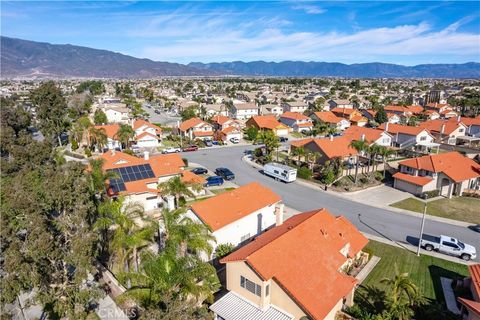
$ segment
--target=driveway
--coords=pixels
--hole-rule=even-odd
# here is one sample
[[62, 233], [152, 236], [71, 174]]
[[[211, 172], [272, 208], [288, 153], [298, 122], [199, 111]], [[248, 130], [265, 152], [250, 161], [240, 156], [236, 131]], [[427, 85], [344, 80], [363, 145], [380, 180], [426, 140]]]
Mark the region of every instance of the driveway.
[[343, 193], [344, 196], [356, 201], [360, 201], [366, 204], [375, 206], [386, 207], [393, 203], [395, 203], [411, 197], [413, 196], [409, 193], [398, 190], [389, 186], [382, 185], [374, 187], [368, 189], [355, 192], [347, 193]]

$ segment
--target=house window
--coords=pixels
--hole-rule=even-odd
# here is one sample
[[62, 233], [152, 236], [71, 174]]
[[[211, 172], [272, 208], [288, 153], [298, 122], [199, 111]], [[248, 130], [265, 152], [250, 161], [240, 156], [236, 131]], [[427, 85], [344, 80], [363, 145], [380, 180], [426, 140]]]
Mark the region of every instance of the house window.
[[459, 130], [460, 133], [464, 132], [464, 130], [465, 129], [461, 128]]
[[268, 296], [269, 294], [269, 285], [266, 285], [266, 291], [265, 295]]
[[249, 280], [242, 276], [241, 276], [240, 280], [240, 284], [242, 288], [244, 288], [252, 293], [258, 295], [256, 296], [261, 296], [261, 286]]
[[420, 141], [424, 141], [428, 138], [426, 136], [422, 136], [420, 139]]
[[241, 237], [241, 242], [243, 242], [249, 239], [250, 237], [250, 233], [246, 234], [245, 235]]

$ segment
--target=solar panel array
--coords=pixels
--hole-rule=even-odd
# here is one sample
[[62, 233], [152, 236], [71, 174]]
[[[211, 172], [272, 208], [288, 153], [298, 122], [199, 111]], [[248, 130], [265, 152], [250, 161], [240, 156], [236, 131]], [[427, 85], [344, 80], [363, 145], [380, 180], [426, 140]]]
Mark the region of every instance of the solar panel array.
[[126, 190], [125, 183], [126, 182], [141, 180], [145, 179], [154, 178], [155, 176], [151, 167], [150, 164], [143, 164], [141, 165], [131, 166], [113, 169], [108, 170], [109, 172], [113, 172], [117, 173], [117, 178], [110, 179], [110, 186], [113, 192], [115, 193]]

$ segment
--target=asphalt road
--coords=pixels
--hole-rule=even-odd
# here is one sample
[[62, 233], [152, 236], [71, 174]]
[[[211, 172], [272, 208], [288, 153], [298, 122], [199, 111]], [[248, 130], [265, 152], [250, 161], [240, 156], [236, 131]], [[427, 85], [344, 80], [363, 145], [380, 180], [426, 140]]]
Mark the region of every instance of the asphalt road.
[[175, 124], [178, 122], [176, 121], [181, 121], [181, 118], [167, 114], [166, 112], [161, 111], [161, 113], [159, 114], [155, 113], [153, 108], [149, 108], [145, 107], [142, 109], [149, 113], [149, 122], [154, 123], [159, 123], [163, 125], [170, 125]]
[[[253, 146], [237, 146], [224, 148], [202, 149], [196, 152], [184, 153], [181, 155], [192, 162], [200, 164], [211, 170], [220, 167], [229, 167], [236, 175], [235, 184], [242, 185], [255, 181], [267, 186], [282, 197], [284, 203], [288, 206], [303, 212], [325, 207], [333, 214], [346, 216], [360, 231], [394, 241], [400, 244], [405, 243], [415, 244], [419, 235], [421, 223], [421, 218], [359, 203], [321, 190], [317, 190], [295, 183], [288, 184], [274, 180], [263, 175], [255, 168], [242, 161], [243, 153], [247, 149], [252, 150]], [[464, 227], [428, 219], [426, 219], [424, 233], [435, 235], [447, 235], [455, 237], [464, 242], [473, 245], [480, 251], [480, 234]]]

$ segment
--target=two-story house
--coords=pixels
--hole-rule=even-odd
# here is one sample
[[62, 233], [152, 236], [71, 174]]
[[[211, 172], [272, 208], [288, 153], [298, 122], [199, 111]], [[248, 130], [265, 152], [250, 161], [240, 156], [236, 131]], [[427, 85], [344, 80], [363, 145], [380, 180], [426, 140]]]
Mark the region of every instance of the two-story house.
[[230, 117], [231, 117], [238, 120], [245, 120], [250, 118], [253, 116], [258, 116], [259, 114], [259, 108], [256, 103], [236, 103], [230, 108], [229, 113]]
[[461, 122], [451, 121], [439, 119], [422, 122], [417, 125], [421, 128], [427, 129], [435, 138], [435, 142], [440, 143], [451, 144], [456, 145], [456, 137], [461, 136], [466, 136], [467, 126]]
[[364, 126], [368, 123], [368, 119], [362, 115], [362, 113], [358, 110], [350, 108], [337, 108], [339, 107], [331, 109], [331, 112], [335, 114], [336, 116], [344, 118], [348, 120], [349, 120], [352, 125], [363, 126]]
[[178, 126], [179, 134], [190, 139], [199, 139], [203, 140], [212, 139], [214, 134], [213, 127], [212, 125], [200, 119], [195, 117], [187, 120], [183, 122]]
[[293, 129], [293, 131], [297, 132], [308, 131], [312, 130], [313, 126], [313, 123], [310, 118], [301, 113], [293, 112], [285, 112], [280, 116], [279, 121], [284, 124]]
[[103, 110], [107, 117], [108, 124], [109, 123], [118, 123], [129, 124], [130, 122], [130, 117], [129, 110], [124, 103], [110, 103], [108, 104], [103, 105]]
[[326, 208], [298, 214], [284, 221], [282, 211], [278, 208], [276, 214], [276, 226], [257, 237], [252, 241], [220, 260], [226, 267], [226, 286], [229, 292], [209, 307], [217, 320], [250, 319], [266, 319], [289, 320], [317, 319], [334, 320], [341, 309], [352, 304], [357, 281], [343, 271], [356, 260], [361, 260], [364, 256], [361, 251], [369, 240], [359, 232], [352, 223], [342, 216], [334, 217]]
[[273, 104], [265, 104], [267, 105], [262, 105], [260, 106], [261, 110], [261, 115], [273, 115], [277, 117], [278, 117], [283, 114], [283, 108], [281, 105]]
[[332, 99], [328, 101], [328, 102], [330, 109], [331, 110], [335, 108], [341, 108], [352, 109], [354, 108], [354, 104], [348, 100], [344, 99]]
[[480, 183], [480, 164], [464, 156], [457, 152], [450, 152], [434, 155], [428, 155], [416, 158], [405, 160], [399, 163], [399, 171], [393, 175], [394, 179], [394, 187], [396, 188], [419, 196], [428, 191], [438, 190], [440, 195], [450, 198], [454, 195], [461, 196], [464, 190], [468, 188], [475, 189]]
[[161, 141], [161, 136], [162, 132], [161, 128], [147, 121], [141, 119], [137, 119], [132, 121], [132, 127], [135, 132], [135, 137], [136, 145], [141, 148], [155, 148], [159, 146]]
[[[212, 233], [216, 240], [212, 245], [214, 249], [221, 244], [231, 244], [237, 246], [248, 241], [253, 237], [258, 235], [268, 228], [275, 224], [276, 219], [274, 211], [276, 206], [282, 200], [279, 196], [267, 187], [263, 186], [256, 181], [238, 188], [192, 204], [187, 213], [187, 216], [206, 225]], [[208, 260], [213, 257], [204, 257]]]
[[351, 126], [344, 131], [343, 136], [347, 137], [353, 141], [356, 140], [361, 140], [368, 141], [371, 145], [375, 144], [381, 146], [390, 147], [392, 144], [392, 136], [388, 133], [383, 130], [376, 129], [356, 126]]
[[292, 102], [284, 102], [282, 103], [283, 111], [286, 112], [294, 112], [301, 113], [305, 112], [308, 108], [308, 103], [307, 103], [300, 101], [296, 101]]
[[389, 133], [392, 137], [392, 145], [401, 149], [405, 149], [413, 147], [419, 149], [438, 147], [438, 144], [434, 143], [434, 136], [427, 130], [423, 128], [404, 125], [396, 124], [387, 123], [379, 125], [378, 129], [383, 130]]
[[356, 162], [356, 156], [358, 153], [355, 149], [350, 146], [352, 138], [343, 136], [335, 137], [331, 136], [327, 138], [310, 138], [294, 141], [292, 141], [290, 148], [290, 153], [296, 148], [302, 147], [305, 150], [318, 155], [319, 156], [315, 159], [317, 164], [323, 164], [327, 161], [330, 161], [335, 158], [340, 158], [344, 162], [352, 164]]

